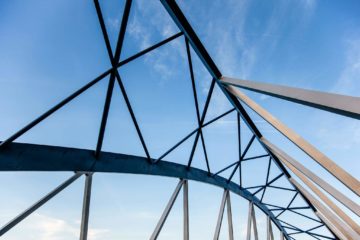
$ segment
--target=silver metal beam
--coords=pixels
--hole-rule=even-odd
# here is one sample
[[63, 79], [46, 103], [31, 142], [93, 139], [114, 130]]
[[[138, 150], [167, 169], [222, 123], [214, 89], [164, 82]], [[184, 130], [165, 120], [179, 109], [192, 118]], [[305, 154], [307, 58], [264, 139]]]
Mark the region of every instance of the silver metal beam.
[[[299, 162], [290, 156], [285, 152], [277, 146], [265, 138], [263, 137], [261, 140], [271, 151], [274, 154], [279, 158], [281, 162], [287, 166], [296, 175], [303, 180], [305, 176], [307, 177], [336, 199], [350, 210], [359, 216], [360, 216], [360, 206], [353, 201], [324, 180], [316, 175], [316, 174], [307, 168]], [[347, 222], [348, 220], [343, 219]]]
[[189, 240], [189, 211], [188, 194], [188, 181], [186, 180], [184, 180], [183, 187], [183, 215], [184, 213], [183, 220], [184, 227], [183, 232], [183, 239], [185, 240]]
[[228, 190], [226, 201], [227, 210], [228, 222], [229, 238], [229, 240], [234, 240], [233, 225], [232, 216], [231, 201], [230, 197], [230, 193]]
[[268, 95], [304, 105], [320, 109], [345, 116], [353, 118], [360, 120], [360, 97], [355, 97], [323, 92], [298, 88], [259, 82], [224, 77], [220, 78], [222, 83], [231, 85]]
[[253, 204], [250, 200], [249, 202], [248, 213], [247, 229], [247, 231], [246, 240], [251, 240], [251, 234], [252, 218], [252, 214]]
[[239, 99], [275, 128], [291, 141], [303, 151], [319, 164], [335, 177], [351, 190], [359, 196], [360, 196], [360, 182], [354, 177], [347, 172], [339, 166], [333, 161], [304, 139], [284, 124], [278, 120], [267, 111], [239, 90], [231, 86], [227, 86], [228, 91]]
[[[294, 179], [290, 177], [290, 180], [307, 199], [315, 206], [317, 210], [316, 213], [320, 213], [319, 217], [324, 216], [328, 221], [329, 222], [347, 238], [345, 239], [360, 239], [360, 235], [358, 234], [351, 228], [346, 224], [340, 220], [337, 216], [318, 200], [299, 183]], [[320, 218], [324, 221], [325, 223], [324, 219]]]
[[150, 238], [150, 240], [156, 240], [167, 218], [172, 208], [175, 201], [182, 186], [185, 180], [180, 180], [175, 189], [160, 219]]
[[267, 240], [274, 240], [274, 237], [272, 227], [271, 220], [267, 215]]
[[252, 204], [252, 213], [251, 213], [253, 225], [254, 235], [255, 240], [256, 240], [260, 239], [258, 237], [257, 222], [256, 219], [255, 210], [254, 206]]
[[4, 234], [15, 226], [27, 217], [32, 213], [43, 205], [60, 192], [67, 187], [82, 175], [82, 173], [75, 173], [74, 175], [64, 182], [57, 187], [33, 205], [20, 214], [1, 228], [0, 231], [0, 236], [4, 235]]
[[219, 239], [221, 227], [223, 218], [224, 210], [227, 198], [228, 190], [224, 190], [222, 199], [221, 203], [218, 217], [217, 222], [217, 223], [214, 235], [214, 240], [218, 240]]
[[87, 240], [88, 232], [88, 228], [89, 214], [91, 195], [92, 181], [92, 177], [93, 173], [87, 173], [86, 176], [85, 183], [83, 200], [82, 219], [81, 223], [80, 240]]
[[333, 223], [326, 218], [321, 212], [316, 212], [316, 215], [326, 224], [337, 237], [341, 240], [354, 240], [348, 238], [337, 228], [336, 227]]
[[311, 190], [333, 211], [347, 224], [355, 231], [359, 234], [360, 234], [360, 227], [339, 207], [329, 198], [318, 188], [301, 172], [295, 167], [285, 160], [282, 156], [278, 156], [281, 161]]

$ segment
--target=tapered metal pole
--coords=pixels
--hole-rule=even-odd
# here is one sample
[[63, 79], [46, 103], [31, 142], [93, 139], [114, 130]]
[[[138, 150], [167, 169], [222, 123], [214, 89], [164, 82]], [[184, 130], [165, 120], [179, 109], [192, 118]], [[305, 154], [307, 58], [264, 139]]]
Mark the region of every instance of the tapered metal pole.
[[150, 238], [150, 240], [154, 240], [157, 239], [158, 236], [169, 214], [171, 210], [181, 188], [185, 180], [180, 180], [173, 193], [162, 215], [155, 229]]
[[277, 119], [273, 116], [266, 110], [259, 105], [239, 90], [231, 86], [227, 86], [227, 88], [232, 95], [239, 99], [258, 114], [266, 121], [291, 141], [315, 161], [340, 181], [352, 191], [360, 197], [360, 182], [354, 177], [344, 170], [328, 157], [321, 152], [314, 146], [304, 139], [291, 129]]
[[222, 222], [223, 218], [224, 210], [226, 202], [228, 192], [229, 191], [225, 190], [224, 191], [221, 204], [217, 221], [217, 223], [213, 240], [218, 240], [219, 238]]
[[358, 224], [354, 221], [339, 207], [329, 198], [318, 188], [308, 179], [299, 171], [290, 164], [286, 164], [286, 162], [284, 162], [289, 169], [297, 176], [301, 179], [306, 186], [314, 192], [317, 197], [318, 197], [333, 211], [347, 224], [355, 231], [359, 234], [360, 234], [360, 228]]
[[221, 83], [228, 84], [239, 87], [249, 90], [268, 95], [307, 106], [327, 111], [360, 120], [360, 98], [356, 97], [317, 91], [298, 88], [284, 86], [266, 83], [230, 78], [226, 77], [221, 77]]
[[[317, 199], [307, 190], [298, 183], [294, 178], [290, 178], [290, 180], [298, 189], [303, 194], [307, 197], [316, 208], [316, 212], [315, 212], [319, 217], [319, 218], [325, 222], [325, 221], [329, 222], [340, 232], [348, 239], [360, 239], [360, 235], [355, 232], [352, 228], [342, 221], [329, 209]], [[327, 219], [325, 220], [321, 217], [323, 216]]]
[[80, 240], [87, 240], [88, 230], [89, 213], [91, 196], [92, 181], [92, 177], [93, 173], [90, 173], [86, 175], [84, 193], [83, 200], [82, 219], [81, 223]]
[[56, 188], [41, 199], [29, 208], [9, 222], [4, 226], [0, 229], [0, 237], [27, 217], [28, 216], [47, 202], [72, 183], [82, 175], [82, 173], [77, 173]]
[[188, 197], [188, 182], [186, 179], [183, 184], [183, 211], [184, 215], [183, 218], [184, 224], [184, 228], [183, 239], [185, 240], [189, 240], [189, 214]]
[[247, 235], [246, 240], [250, 240], [251, 238], [251, 233], [252, 217], [252, 212], [253, 204], [250, 200], [249, 204], [248, 213], [247, 231]]
[[254, 205], [252, 208], [252, 215], [251, 213], [252, 217], [253, 227], [254, 232], [254, 236], [255, 240], [258, 240], [258, 235], [257, 224], [255, 212]]
[[[289, 168], [297, 176], [304, 181], [305, 176], [310, 179], [337, 200], [353, 212], [359, 216], [360, 216], [360, 206], [344, 194], [342, 193], [330, 184], [321, 178], [315, 173], [290, 156], [284, 151], [274, 144], [270, 142], [270, 141], [263, 137], [261, 140], [270, 150], [274, 154], [278, 157], [281, 162]], [[350, 221], [347, 219], [343, 219], [347, 222]]]
[[232, 215], [231, 202], [230, 197], [230, 193], [229, 190], [227, 195], [226, 202], [227, 210], [228, 222], [229, 238], [229, 240], [234, 240], [233, 228]]
[[267, 216], [267, 240], [274, 240], [274, 237], [272, 229], [271, 220], [269, 216]]

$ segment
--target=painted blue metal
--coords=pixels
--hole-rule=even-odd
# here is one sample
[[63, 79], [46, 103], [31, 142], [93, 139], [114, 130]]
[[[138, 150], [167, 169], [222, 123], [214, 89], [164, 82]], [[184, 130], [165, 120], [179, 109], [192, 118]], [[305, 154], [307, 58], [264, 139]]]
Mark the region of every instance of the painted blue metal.
[[271, 219], [284, 234], [288, 238], [286, 232], [274, 215], [257, 197], [251, 194], [248, 190], [240, 188], [238, 184], [229, 181], [225, 178], [218, 176], [209, 175], [207, 171], [202, 170], [184, 165], [166, 161], [159, 161], [155, 164], [150, 162], [144, 157], [106, 152], [102, 152], [99, 158], [95, 158], [94, 151], [90, 150], [52, 146], [30, 144], [18, 143], [12, 143], [0, 151], [0, 171], [61, 171], [118, 173], [139, 174], [161, 176], [192, 180], [209, 184], [226, 189], [252, 202], [267, 215], [271, 218]]

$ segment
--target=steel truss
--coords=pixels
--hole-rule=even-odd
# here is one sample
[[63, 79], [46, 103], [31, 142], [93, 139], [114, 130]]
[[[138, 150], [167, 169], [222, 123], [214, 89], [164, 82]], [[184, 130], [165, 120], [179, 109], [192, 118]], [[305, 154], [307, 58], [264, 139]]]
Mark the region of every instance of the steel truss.
[[[227, 210], [229, 239], [234, 239], [230, 193], [239, 195], [249, 201], [247, 239], [251, 239], [251, 228], [256, 240], [258, 235], [254, 205], [267, 215], [267, 240], [274, 240], [272, 223], [281, 231], [281, 239], [293, 239], [300, 234], [306, 234], [315, 239], [359, 239], [360, 227], [316, 186], [317, 185], [354, 213], [360, 216], [360, 206], [320, 178], [315, 174], [264, 137], [250, 117], [243, 105], [247, 105], [334, 176], [358, 196], [360, 192], [360, 182], [337, 165], [308, 142], [278, 120], [237, 88], [242, 88], [328, 111], [345, 116], [360, 119], [360, 99], [358, 98], [286, 87], [224, 77], [213, 61], [198, 37], [174, 0], [159, 0], [163, 5], [180, 30], [180, 32], [124, 60], [120, 59], [122, 48], [132, 4], [131, 0], [126, 1], [115, 51], [113, 54], [99, 1], [93, 0], [102, 33], [111, 64], [111, 68], [107, 70], [14, 134], [0, 144], [0, 171], [74, 171], [74, 175], [0, 229], [0, 237], [84, 174], [85, 182], [82, 217], [80, 235], [81, 240], [87, 239], [93, 173], [108, 172], [142, 174], [172, 177], [180, 179], [150, 239], [156, 240], [182, 188], [183, 194], [183, 238], [189, 240], [188, 180], [192, 180], [210, 184], [224, 189], [214, 236], [214, 240], [219, 238], [225, 207]], [[191, 132], [158, 158], [153, 158], [148, 149], [119, 72], [118, 68], [182, 36], [184, 36], [198, 127]], [[89, 150], [31, 144], [13, 143], [13, 141], [106, 77], [110, 75], [97, 143], [95, 151]], [[117, 82], [119, 86], [146, 157], [111, 153], [102, 151], [102, 145], [112, 98], [112, 92]], [[234, 111], [237, 112], [239, 159], [235, 162], [218, 171], [211, 171], [203, 129]], [[201, 116], [195, 84], [191, 52], [191, 47], [212, 76], [209, 92]], [[246, 161], [254, 161], [268, 157], [267, 177], [263, 185], [248, 187], [242, 186], [242, 164]], [[207, 122], [205, 120], [210, 101], [215, 85], [219, 86], [232, 105], [232, 109]], [[183, 165], [162, 160], [170, 153], [195, 134], [195, 138], [187, 164]], [[293, 197], [286, 207], [263, 202], [264, 194], [269, 187], [292, 193]], [[315, 226], [309, 229], [302, 229], [278, 218], [285, 212], [291, 212], [314, 222]], [[206, 163], [206, 171], [191, 166], [199, 138]], [[240, 118], [246, 123], [253, 135], [243, 150], [240, 134]], [[254, 141], [258, 141], [267, 153], [252, 157], [245, 156]], [[292, 188], [271, 185], [283, 176], [287, 178]], [[322, 200], [320, 201], [291, 176], [288, 169]], [[331, 236], [317, 234], [314, 230], [326, 226], [333, 235]], [[302, 207], [293, 207], [292, 204], [297, 197], [301, 197], [307, 204]], [[270, 180], [270, 169], [273, 164], [282, 172]], [[311, 209], [319, 218], [314, 218], [298, 211], [304, 209]], [[231, 175], [227, 178], [218, 175], [232, 168]], [[236, 171], [239, 171], [239, 185], [233, 181]]]

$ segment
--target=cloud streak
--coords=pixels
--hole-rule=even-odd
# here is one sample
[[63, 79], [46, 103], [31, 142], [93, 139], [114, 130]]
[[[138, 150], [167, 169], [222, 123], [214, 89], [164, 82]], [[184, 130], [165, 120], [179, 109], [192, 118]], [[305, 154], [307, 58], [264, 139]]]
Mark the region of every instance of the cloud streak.
[[[53, 217], [46, 215], [37, 213], [33, 213], [31, 217], [33, 221], [25, 221], [22, 223], [26, 233], [27, 232], [31, 233], [31, 239], [46, 240], [58, 240], [77, 239], [80, 234], [80, 222], [72, 222], [64, 219]], [[88, 240], [97, 240], [107, 238], [109, 237], [109, 229], [92, 228], [88, 228]], [[21, 239], [16, 237], [11, 240]]]

